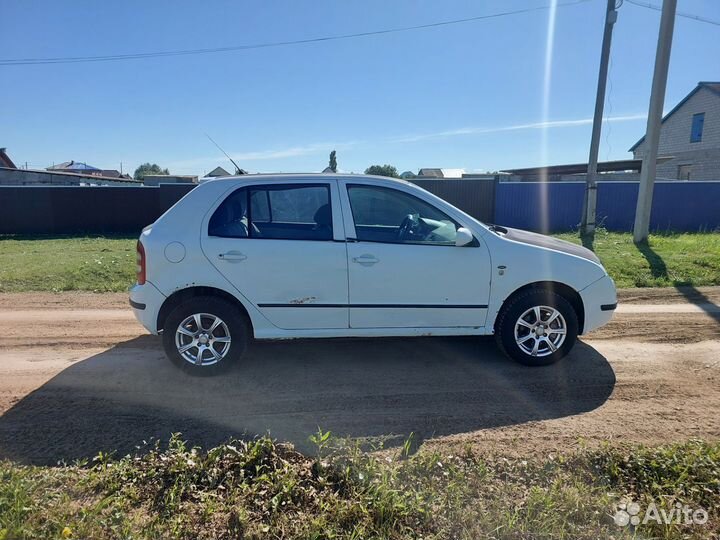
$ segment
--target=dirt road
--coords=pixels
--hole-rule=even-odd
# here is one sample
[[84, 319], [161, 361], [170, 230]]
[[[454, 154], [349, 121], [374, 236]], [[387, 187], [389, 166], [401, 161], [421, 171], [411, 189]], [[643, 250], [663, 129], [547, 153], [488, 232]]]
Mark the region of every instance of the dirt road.
[[233, 436], [267, 433], [307, 449], [307, 436], [320, 426], [337, 434], [398, 443], [411, 432], [431, 444], [467, 444], [508, 453], [545, 452], [604, 441], [657, 443], [696, 437], [719, 438], [720, 432], [720, 287], [688, 291], [631, 290], [622, 292], [620, 309], [610, 325], [584, 338], [568, 358], [555, 366], [531, 370], [502, 358], [491, 339], [435, 338], [254, 343], [240, 367], [220, 378], [192, 378], [177, 370], [165, 359], [158, 338], [148, 335], [133, 319], [124, 294], [2, 294], [0, 302], [0, 456], [34, 464], [68, 461], [115, 449], [122, 455], [147, 441], [178, 431], [197, 444], [213, 445]]

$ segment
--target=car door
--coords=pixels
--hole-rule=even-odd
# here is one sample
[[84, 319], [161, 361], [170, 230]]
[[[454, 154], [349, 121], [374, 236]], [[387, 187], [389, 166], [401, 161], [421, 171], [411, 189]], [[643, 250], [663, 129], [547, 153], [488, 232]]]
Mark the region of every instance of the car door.
[[212, 264], [278, 328], [289, 329], [348, 328], [347, 260], [336, 180], [325, 182], [300, 182], [242, 185], [227, 195], [205, 218], [202, 241], [203, 251]]
[[349, 323], [351, 328], [448, 327], [484, 327], [490, 290], [490, 262], [487, 248], [476, 238], [471, 244], [461, 247], [455, 245], [456, 232], [460, 224], [431, 204], [408, 192], [384, 186], [342, 181], [340, 184], [348, 239]]

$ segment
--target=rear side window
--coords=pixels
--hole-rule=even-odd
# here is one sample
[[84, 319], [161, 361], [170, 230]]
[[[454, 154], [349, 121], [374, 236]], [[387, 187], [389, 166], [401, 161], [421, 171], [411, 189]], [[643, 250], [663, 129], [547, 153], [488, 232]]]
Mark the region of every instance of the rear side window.
[[330, 192], [328, 184], [286, 184], [282, 185], [252, 186], [235, 191], [220, 205], [211, 218], [208, 230], [210, 236], [245, 238], [306, 240], [332, 240], [333, 236]]
[[245, 238], [249, 236], [249, 228], [247, 206], [247, 189], [240, 189], [235, 191], [224, 200], [211, 217], [208, 228], [208, 235], [213, 236], [239, 238]]

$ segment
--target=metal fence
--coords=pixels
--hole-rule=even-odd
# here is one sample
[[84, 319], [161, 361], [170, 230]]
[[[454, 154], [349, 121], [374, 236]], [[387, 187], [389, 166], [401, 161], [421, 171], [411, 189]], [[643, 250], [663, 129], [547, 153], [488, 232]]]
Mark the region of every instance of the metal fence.
[[194, 186], [168, 184], [157, 187], [124, 187], [104, 186], [92, 187], [70, 186], [44, 186], [0, 187], [0, 234], [139, 234], [142, 228], [154, 221]]
[[[192, 185], [169, 184], [153, 187], [0, 187], [0, 234], [138, 234], [143, 227], [153, 222], [191, 189]], [[446, 200], [481, 221], [542, 232], [570, 231], [578, 226], [583, 204], [584, 183], [580, 182], [500, 182], [482, 179], [447, 179], [423, 180], [415, 179], [416, 184]], [[720, 229], [720, 182], [678, 182], [658, 182], [655, 186], [650, 230], [700, 231]], [[630, 231], [633, 225], [638, 186], [637, 182], [598, 182], [597, 222], [609, 230]]]
[[432, 179], [428, 180], [422, 179], [413, 179], [410, 181], [434, 194], [481, 221], [492, 223], [495, 219], [495, 205], [497, 180], [488, 179]]
[[[495, 219], [498, 224], [541, 232], [557, 232], [568, 231], [578, 227], [581, 218], [585, 184], [580, 182], [515, 183], [499, 183], [496, 192]], [[650, 226], [651, 230], [670, 230], [682, 232], [720, 229], [720, 182], [708, 181], [691, 182], [683, 181], [668, 182], [663, 181], [655, 183]], [[597, 223], [610, 231], [631, 231], [633, 226], [639, 184], [635, 182], [598, 182]]]

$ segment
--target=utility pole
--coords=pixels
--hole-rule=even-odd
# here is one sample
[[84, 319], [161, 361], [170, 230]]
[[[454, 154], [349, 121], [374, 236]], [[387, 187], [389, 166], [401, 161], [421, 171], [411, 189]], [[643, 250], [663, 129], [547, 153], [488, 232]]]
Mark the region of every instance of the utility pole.
[[633, 233], [633, 239], [635, 243], [646, 241], [649, 233], [649, 225], [653, 195], [661, 124], [672, 41], [677, 0], [663, 0], [662, 11], [652, 85], [645, 138], [646, 151], [643, 157], [639, 189]]
[[600, 139], [604, 107], [609, 60], [613, 28], [617, 18], [615, 0], [608, 0], [607, 5], [597, 89], [594, 115], [586, 182], [581, 229], [582, 234], [592, 234], [596, 226], [597, 182], [597, 169]]

